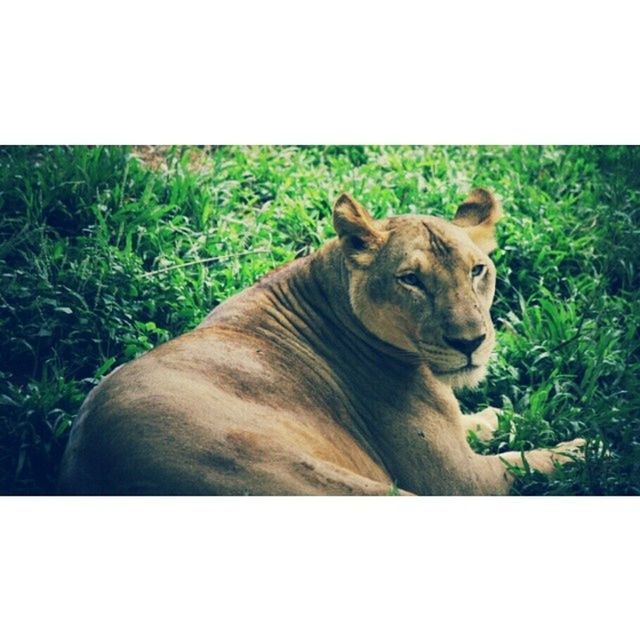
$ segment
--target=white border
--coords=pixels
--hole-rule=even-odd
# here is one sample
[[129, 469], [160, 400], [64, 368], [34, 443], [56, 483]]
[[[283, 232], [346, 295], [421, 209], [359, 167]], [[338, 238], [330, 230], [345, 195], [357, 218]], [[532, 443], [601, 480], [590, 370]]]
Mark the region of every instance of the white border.
[[411, 144], [640, 143], [640, 126], [637, 114], [637, 18], [633, 3], [611, 0], [605, 4], [588, 0], [578, 5], [547, 0], [534, 3], [487, 0], [480, 2], [450, 0], [446, 3], [326, 0], [322, 3], [242, 0], [224, 3], [112, 0], [108, 3], [21, 1], [0, 8], [0, 58], [3, 62], [0, 143], [254, 144], [373, 143]]
[[625, 638], [636, 625], [636, 577], [640, 569], [640, 555], [628, 552], [637, 547], [638, 501], [633, 499], [421, 499], [417, 498], [329, 499], [50, 499], [0, 500], [4, 526], [0, 535], [2, 626], [11, 638], [63, 637], [67, 639], [158, 638], [424, 638]]

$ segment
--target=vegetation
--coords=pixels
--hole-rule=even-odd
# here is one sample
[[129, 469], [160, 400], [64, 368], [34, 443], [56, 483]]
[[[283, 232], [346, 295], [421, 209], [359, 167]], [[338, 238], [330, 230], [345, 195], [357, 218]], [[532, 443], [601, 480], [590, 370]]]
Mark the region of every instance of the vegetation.
[[12, 494], [51, 493], [71, 423], [85, 395], [105, 373], [158, 344], [195, 326], [211, 308], [276, 266], [312, 251], [333, 234], [330, 213], [333, 199], [344, 189], [365, 203], [376, 217], [411, 212], [450, 216], [471, 186], [486, 186], [501, 195], [507, 215], [499, 230], [501, 246], [494, 256], [500, 278], [493, 316], [499, 331], [497, 351], [486, 384], [460, 397], [468, 411], [491, 405], [505, 409], [498, 434], [491, 444], [471, 443], [480, 450], [491, 451], [549, 445], [581, 435], [589, 439], [585, 461], [565, 465], [550, 481], [533, 472], [522, 473], [513, 491], [530, 494], [640, 494], [640, 251], [640, 150], [632, 147], [292, 147], [131, 149], [116, 147], [12, 147], [0, 149], [0, 492]]

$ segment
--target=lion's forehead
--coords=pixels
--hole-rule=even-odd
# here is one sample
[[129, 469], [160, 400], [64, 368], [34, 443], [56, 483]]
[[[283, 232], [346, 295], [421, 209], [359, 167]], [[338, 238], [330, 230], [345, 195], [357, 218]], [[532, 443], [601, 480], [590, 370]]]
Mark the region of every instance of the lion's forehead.
[[387, 259], [398, 266], [401, 262], [412, 261], [425, 266], [442, 264], [450, 269], [463, 262], [466, 257], [474, 253], [473, 245], [462, 231], [447, 221], [430, 216], [406, 215], [389, 219], [386, 229], [389, 233], [389, 240], [387, 244]]

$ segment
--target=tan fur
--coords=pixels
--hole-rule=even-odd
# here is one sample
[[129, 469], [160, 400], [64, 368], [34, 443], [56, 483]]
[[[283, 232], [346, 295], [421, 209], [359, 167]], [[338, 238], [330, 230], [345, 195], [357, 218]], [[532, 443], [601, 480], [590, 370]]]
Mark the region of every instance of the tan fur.
[[[343, 193], [334, 210], [334, 225], [339, 236], [314, 254], [294, 262], [217, 307], [197, 329], [159, 347], [108, 375], [88, 396], [77, 417], [63, 462], [60, 487], [66, 493], [113, 494], [344, 494], [385, 495], [396, 485], [402, 493], [435, 494], [507, 494], [513, 479], [505, 463], [522, 466], [522, 455], [516, 451], [496, 456], [478, 456], [467, 444], [466, 431], [475, 428], [481, 437], [489, 438], [498, 421], [490, 409], [473, 416], [462, 416], [452, 388], [481, 381], [496, 337], [489, 313], [495, 289], [495, 269], [486, 252], [495, 246], [494, 226], [501, 213], [496, 199], [484, 190], [474, 190], [452, 223], [428, 216], [399, 216], [375, 222], [362, 205]], [[550, 449], [525, 453], [528, 465], [547, 473], [583, 443], [575, 441]], [[485, 336], [472, 354], [463, 354], [460, 346]], [[481, 276], [472, 276], [471, 270], [483, 264]]]

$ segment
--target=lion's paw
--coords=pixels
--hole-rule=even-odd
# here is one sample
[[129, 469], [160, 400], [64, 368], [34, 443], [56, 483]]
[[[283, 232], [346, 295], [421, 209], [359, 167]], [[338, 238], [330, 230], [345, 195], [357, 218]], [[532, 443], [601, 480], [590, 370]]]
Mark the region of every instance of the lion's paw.
[[502, 411], [494, 407], [489, 407], [477, 413], [464, 416], [467, 429], [475, 434], [479, 440], [486, 441], [491, 440], [499, 424], [499, 415]]
[[586, 444], [586, 440], [583, 438], [576, 438], [570, 441], [560, 443], [551, 449], [554, 454], [558, 454], [562, 457], [558, 458], [554, 457], [557, 461], [562, 463], [569, 462], [573, 460], [584, 460], [584, 451]]
[[502, 410], [494, 407], [488, 407], [478, 413], [474, 415], [481, 417], [491, 426], [493, 430], [497, 429], [499, 424], [499, 417], [502, 413]]

